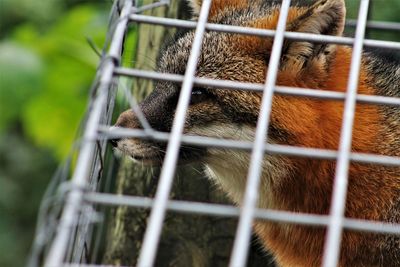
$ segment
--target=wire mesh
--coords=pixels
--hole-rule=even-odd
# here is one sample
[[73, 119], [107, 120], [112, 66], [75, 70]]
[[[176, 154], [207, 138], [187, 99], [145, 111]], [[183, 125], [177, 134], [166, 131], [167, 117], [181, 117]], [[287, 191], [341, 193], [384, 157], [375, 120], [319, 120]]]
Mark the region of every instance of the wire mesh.
[[[239, 218], [229, 266], [245, 266], [253, 221], [259, 219], [275, 222], [326, 227], [328, 232], [324, 250], [323, 267], [338, 266], [342, 230], [347, 229], [377, 233], [400, 234], [400, 225], [344, 217], [348, 180], [349, 164], [353, 162], [400, 167], [400, 157], [356, 152], [350, 151], [356, 103], [364, 103], [396, 107], [400, 107], [400, 98], [358, 94], [357, 89], [363, 47], [372, 47], [385, 49], [400, 50], [400, 42], [364, 38], [365, 30], [369, 28], [383, 30], [400, 31], [400, 24], [367, 20], [370, 0], [360, 0], [358, 19], [349, 21], [348, 26], [357, 28], [354, 37], [341, 37], [284, 31], [291, 0], [283, 0], [277, 30], [267, 30], [209, 23], [207, 21], [212, 0], [204, 0], [197, 22], [191, 21], [142, 15], [144, 11], [168, 5], [169, 1], [161, 0], [139, 8], [133, 0], [120, 0], [114, 2], [111, 13], [108, 38], [92, 90], [90, 103], [83, 129], [83, 138], [79, 140], [78, 155], [72, 175], [65, 173], [64, 177], [72, 177], [69, 181], [64, 179], [56, 196], [57, 204], [49, 210], [49, 197], [45, 198], [37, 234], [30, 262], [30, 266], [37, 266], [42, 255], [45, 267], [62, 266], [106, 266], [87, 264], [91, 261], [87, 255], [91, 247], [94, 223], [102, 220], [101, 214], [96, 211], [97, 206], [125, 206], [147, 209], [151, 211], [137, 265], [143, 267], [153, 267], [166, 211], [190, 214], [204, 214], [212, 216]], [[257, 208], [257, 201], [262, 159], [265, 154], [337, 160], [333, 190], [331, 214], [321, 215]], [[203, 147], [230, 148], [252, 152], [245, 194], [242, 207], [193, 201], [169, 200], [180, 148], [183, 143]], [[274, 95], [285, 95], [329, 100], [344, 101], [344, 110], [339, 149], [335, 150], [291, 146], [268, 143], [265, 138], [268, 133], [272, 99]], [[187, 135], [183, 133], [184, 122], [189, 103], [192, 87], [198, 85], [205, 86], [213, 90], [228, 89], [264, 92], [254, 142]], [[202, 41], [205, 31], [212, 31], [275, 38], [265, 84], [257, 84], [195, 77], [197, 61], [200, 55]], [[155, 197], [127, 196], [98, 192], [98, 180], [104, 168], [107, 139], [132, 137], [168, 143], [167, 149]], [[346, 92], [341, 92], [280, 86], [275, 84], [284, 39], [353, 46], [351, 68]], [[195, 36], [184, 76], [125, 67], [121, 67], [121, 56], [128, 25], [136, 23], [191, 29], [195, 31]], [[160, 132], [151, 127], [127, 87], [120, 86], [131, 106], [139, 118], [143, 129], [110, 129], [118, 80], [123, 77], [133, 79], [139, 78], [181, 83], [182, 87], [171, 133]], [[41, 225], [54, 230], [50, 235]]]

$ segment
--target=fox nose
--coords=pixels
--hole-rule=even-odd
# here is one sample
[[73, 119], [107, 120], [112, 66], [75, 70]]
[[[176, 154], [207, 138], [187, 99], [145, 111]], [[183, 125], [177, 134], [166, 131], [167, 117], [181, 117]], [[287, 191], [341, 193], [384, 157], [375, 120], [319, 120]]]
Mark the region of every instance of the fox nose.
[[121, 139], [109, 139], [109, 141], [113, 147], [117, 147], [118, 145], [118, 141]]
[[[113, 147], [117, 147], [118, 145], [118, 140], [119, 142], [120, 138], [113, 137], [115, 138], [110, 138], [109, 141]], [[113, 126], [109, 128], [109, 132], [110, 130], [111, 132], [116, 130], [118, 128], [114, 126]]]

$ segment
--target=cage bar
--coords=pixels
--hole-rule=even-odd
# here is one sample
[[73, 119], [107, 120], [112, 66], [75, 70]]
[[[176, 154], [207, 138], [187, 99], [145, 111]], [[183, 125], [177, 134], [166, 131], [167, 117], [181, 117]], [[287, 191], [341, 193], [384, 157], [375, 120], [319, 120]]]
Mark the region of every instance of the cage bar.
[[347, 89], [345, 103], [343, 118], [338, 155], [332, 194], [330, 223], [328, 228], [324, 252], [323, 263], [323, 267], [334, 267], [338, 265], [339, 261], [340, 247], [343, 228], [343, 221], [345, 209], [348, 180], [348, 175], [350, 163], [350, 159], [352, 138], [352, 133], [355, 114], [357, 87], [358, 88], [364, 38], [368, 14], [369, 0], [361, 0], [359, 10], [358, 20], [356, 28], [356, 32], [351, 61], [350, 71]]
[[[290, 87], [280, 86], [276, 85], [274, 90], [276, 94], [295, 96], [336, 100], [344, 100], [346, 95], [345, 93], [317, 89]], [[194, 77], [194, 84], [197, 85], [210, 87], [210, 89], [230, 89], [235, 90], [258, 91], [264, 91], [264, 85], [260, 84], [239, 82], [227, 80], [218, 80], [201, 77]], [[166, 73], [158, 73], [154, 71], [148, 71], [136, 69], [122, 68], [115, 68], [115, 75], [124, 76], [134, 78], [142, 78], [163, 81], [167, 81], [179, 83], [183, 81], [183, 76], [181, 75]], [[399, 106], [400, 104], [400, 99], [398, 98], [374, 95], [370, 95], [356, 94], [356, 100], [360, 103]]]
[[277, 78], [286, 25], [291, 0], [283, 0], [282, 3], [271, 53], [263, 95], [258, 119], [256, 129], [255, 137], [251, 156], [250, 163], [240, 216], [235, 238], [234, 244], [229, 265], [231, 267], [235, 267], [245, 266], [248, 253], [248, 247], [251, 235], [251, 229], [256, 206], [258, 201], [259, 185], [261, 178], [262, 164], [264, 156], [265, 140], [268, 140], [268, 129], [272, 107], [272, 101]]
[[[180, 213], [206, 215], [210, 215], [222, 217], [231, 217], [235, 218], [240, 216], [240, 209], [234, 206], [223, 204], [217, 204], [200, 202], [176, 200], [168, 200], [167, 205], [168, 211], [172, 211]], [[269, 209], [265, 209], [255, 208], [254, 218], [275, 222], [279, 222], [291, 224], [309, 225], [316, 226], [325, 226], [329, 225], [329, 215], [321, 215], [296, 212], [292, 212]], [[151, 209], [154, 202], [154, 198], [100, 193], [89, 193], [85, 195], [85, 201], [108, 206], [127, 206], [141, 208]], [[343, 223], [343, 228], [357, 231], [361, 231], [382, 233], [399, 234], [399, 226], [395, 224], [360, 219], [344, 218]]]
[[[101, 120], [101, 117], [107, 103], [108, 93], [108, 89], [112, 82], [113, 76], [113, 69], [115, 66], [115, 60], [109, 60], [104, 63], [100, 72], [101, 73], [100, 82], [98, 90], [98, 95], [94, 95], [93, 106], [89, 113], [88, 119], [85, 130], [82, 147], [81, 147], [74, 174], [71, 180], [72, 188], [66, 197], [65, 205], [56, 234], [45, 263], [45, 267], [56, 267], [61, 265], [65, 258], [67, 247], [70, 242], [71, 237], [71, 233], [79, 216], [79, 212], [85, 188], [88, 184], [88, 177], [90, 177], [92, 162], [95, 156], [96, 143], [94, 140], [97, 133], [97, 128]], [[110, 47], [109, 53], [111, 57], [118, 58], [121, 52], [123, 39], [128, 22], [127, 16], [132, 6], [132, 1], [125, 1], [121, 14], [121, 18], [116, 27]]]
[[[333, 160], [337, 158], [337, 151], [326, 149], [300, 147], [267, 143], [264, 152], [274, 155], [280, 155], [306, 157], [311, 157], [321, 159], [329, 159]], [[106, 138], [110, 139], [124, 137], [122, 138], [133, 137], [145, 139], [162, 141], [166, 142], [169, 137], [168, 133], [153, 130], [151, 131], [147, 131], [136, 129], [113, 129], [110, 131], [108, 126], [99, 127], [100, 132], [98, 138]], [[223, 139], [201, 136], [182, 135], [182, 144], [191, 144], [201, 146], [209, 146], [221, 148], [229, 148], [243, 150], [251, 150], [252, 146], [251, 142], [247, 141], [228, 139]], [[351, 161], [362, 163], [371, 163], [388, 166], [400, 166], [400, 157], [352, 152], [350, 156]]]
[[189, 103], [198, 59], [200, 55], [202, 42], [209, 11], [211, 6], [211, 0], [203, 0], [201, 9], [190, 54], [187, 65], [184, 79], [177, 106], [170, 137], [160, 177], [159, 183], [155, 197], [155, 201], [150, 216], [138, 262], [138, 267], [144, 267], [153, 266], [159, 238], [160, 238], [161, 230], [166, 211], [166, 204], [171, 189], [180, 147], [186, 113]]
[[[319, 35], [307, 33], [295, 32], [285, 32], [284, 37], [291, 40], [301, 40], [313, 42], [338, 44], [339, 45], [347, 45], [351, 46], [354, 42], [354, 38], [325, 35]], [[230, 33], [259, 36], [260, 37], [274, 37], [276, 32], [273, 30], [261, 29], [239, 26], [206, 23], [206, 30]], [[149, 16], [145, 15], [134, 14], [130, 16], [131, 20], [138, 23], [144, 23], [174, 27], [192, 29], [196, 28], [196, 22], [176, 19], [165, 18]], [[383, 41], [371, 39], [364, 39], [364, 46], [369, 47], [375, 47], [387, 49], [393, 49], [400, 50], [400, 45], [398, 42], [388, 41]]]

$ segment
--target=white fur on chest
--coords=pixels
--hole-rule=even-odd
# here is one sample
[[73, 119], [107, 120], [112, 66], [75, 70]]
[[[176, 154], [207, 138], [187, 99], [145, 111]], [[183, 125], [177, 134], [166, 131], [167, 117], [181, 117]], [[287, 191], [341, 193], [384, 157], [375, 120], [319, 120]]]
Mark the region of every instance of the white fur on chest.
[[[250, 155], [248, 152], [228, 150], [211, 149], [207, 158], [207, 162], [205, 170], [207, 176], [217, 184], [234, 202], [240, 205], [242, 202], [246, 186], [250, 159]], [[284, 161], [277, 157], [265, 156], [263, 161], [262, 172], [260, 179], [259, 188], [258, 204], [260, 208], [272, 208], [276, 207], [276, 196], [274, 196], [273, 187], [280, 183], [281, 178], [282, 178], [288, 174], [288, 170]]]
[[[206, 175], [220, 187], [230, 198], [234, 203], [241, 205], [245, 191], [250, 159], [250, 152], [230, 149], [208, 148], [205, 160], [205, 169]], [[272, 184], [278, 185], [283, 177], [287, 175], [289, 171], [287, 162], [279, 156], [275, 156], [265, 155], [262, 164], [262, 171], [259, 189], [259, 207], [264, 208], [271, 208], [275, 207], [275, 198], [273, 195]], [[194, 127], [190, 129], [189, 134], [202, 135], [233, 140], [250, 141], [254, 141], [255, 128], [247, 125], [224, 124], [219, 123], [217, 124], [211, 124], [205, 127]]]

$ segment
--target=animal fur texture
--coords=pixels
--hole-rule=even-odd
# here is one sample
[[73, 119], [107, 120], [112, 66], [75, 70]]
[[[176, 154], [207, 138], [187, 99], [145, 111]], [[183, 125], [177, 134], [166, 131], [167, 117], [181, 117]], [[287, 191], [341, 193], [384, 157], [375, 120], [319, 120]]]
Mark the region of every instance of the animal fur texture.
[[[266, 154], [262, 163], [262, 174], [259, 195], [259, 207], [264, 208], [315, 214], [329, 214], [336, 161], [271, 155]], [[273, 99], [268, 141], [272, 143], [314, 148], [338, 150], [344, 107], [343, 101], [338, 101], [275, 95]], [[258, 92], [194, 87], [183, 130], [184, 134], [253, 141], [262, 94]], [[320, 44], [303, 41], [285, 40], [277, 78], [278, 85], [346, 92], [353, 48], [331, 44]], [[207, 31], [204, 36], [201, 53], [197, 67], [196, 76], [217, 79], [256, 83], [264, 83], [272, 46], [273, 39], [244, 35]], [[360, 163], [350, 163], [349, 180], [345, 216], [351, 218], [400, 223], [400, 168]], [[326, 229], [292, 224], [272, 223], [260, 220], [254, 223], [254, 230], [265, 247], [272, 252], [279, 266], [300, 266], [309, 267], [321, 265]], [[352, 141], [352, 151], [400, 157], [400, 107], [357, 103], [356, 107]], [[186, 146], [181, 148], [180, 156], [181, 160], [191, 160], [204, 162], [206, 173], [237, 205], [241, 204], [246, 183], [250, 156], [248, 152], [229, 149], [205, 148]], [[400, 266], [400, 237], [396, 235], [373, 234], [346, 230], [343, 234], [339, 266]], [[339, 36], [343, 33], [346, 12], [344, 0], [321, 0], [309, 5], [295, 1], [289, 12], [286, 30], [290, 31]], [[280, 1], [213, 0], [208, 22], [275, 30], [280, 12]], [[380, 52], [364, 50], [362, 57], [358, 88], [358, 94], [400, 97], [400, 66], [399, 61]], [[170, 132], [181, 85], [168, 82], [157, 82], [154, 91], [139, 105], [153, 129]], [[194, 30], [183, 34], [163, 51], [158, 66], [158, 72], [184, 74], [194, 36]], [[115, 142], [118, 149], [137, 160], [153, 164], [161, 164], [166, 144], [130, 138], [124, 138]], [[140, 128], [139, 120], [129, 109], [120, 115], [115, 127]], [[193, 18], [197, 19], [202, 0], [190, 0], [194, 13]]]

